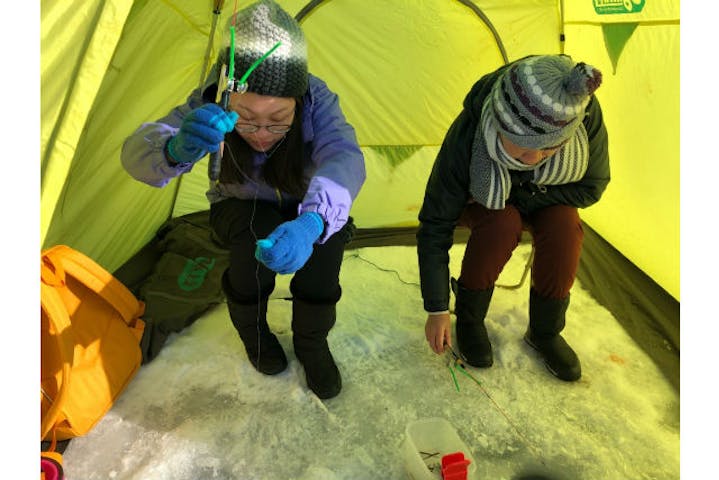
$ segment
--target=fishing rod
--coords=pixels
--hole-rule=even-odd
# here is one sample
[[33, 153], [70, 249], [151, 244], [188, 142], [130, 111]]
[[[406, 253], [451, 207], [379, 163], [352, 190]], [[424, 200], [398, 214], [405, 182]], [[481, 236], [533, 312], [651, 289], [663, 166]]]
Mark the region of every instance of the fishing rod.
[[[231, 93], [237, 93], [242, 94], [246, 92], [248, 88], [247, 80], [250, 74], [270, 55], [281, 45], [281, 41], [276, 42], [273, 47], [266, 52], [249, 67], [239, 79], [235, 78], [235, 26], [233, 23], [230, 27], [230, 40], [228, 64], [222, 65], [218, 82], [218, 94], [216, 101], [225, 111], [230, 112], [229, 103]], [[208, 175], [211, 181], [216, 182], [219, 178], [221, 167], [221, 154], [222, 148], [216, 152], [211, 154], [208, 165]], [[221, 85], [225, 87], [220, 89]]]
[[446, 343], [444, 345], [448, 355], [448, 365], [456, 390], [460, 391], [459, 383], [455, 372], [458, 371], [472, 380], [478, 386], [493, 405], [493, 406], [505, 419], [519, 437], [539, 460], [544, 466], [544, 460], [532, 443], [519, 429], [516, 424], [505, 411], [494, 399], [482, 383], [473, 375], [468, 371], [463, 358]]

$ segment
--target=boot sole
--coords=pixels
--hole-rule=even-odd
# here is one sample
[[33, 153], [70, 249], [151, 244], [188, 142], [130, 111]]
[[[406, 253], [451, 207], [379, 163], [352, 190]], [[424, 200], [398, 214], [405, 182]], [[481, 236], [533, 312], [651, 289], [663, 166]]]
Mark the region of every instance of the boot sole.
[[490, 361], [480, 362], [474, 362], [474, 363], [469, 360], [463, 354], [464, 360], [464, 362], [469, 365], [476, 368], [488, 368], [492, 366], [493, 366], [493, 359], [488, 360]]
[[557, 378], [563, 381], [568, 382], [575, 382], [581, 378], [581, 373], [577, 376], [564, 376], [560, 375], [557, 371], [553, 369], [547, 361], [543, 353], [536, 344], [535, 345], [526, 334], [524, 337], [525, 344], [526, 343], [539, 354], [545, 366], [550, 373]]
[[250, 362], [257, 371], [263, 374], [270, 376], [279, 374], [283, 372], [287, 369], [288, 364], [286, 362], [282, 365], [272, 368], [267, 368], [266, 364], [260, 364], [264, 368], [260, 368], [256, 362], [250, 361]]
[[[288, 362], [286, 356], [278, 343], [279, 350], [270, 349], [270, 352], [259, 356], [259, 360], [250, 356], [249, 352], [246, 351], [247, 356], [249, 361], [256, 370], [261, 373], [270, 376], [279, 374], [286, 370], [288, 366]], [[274, 355], [270, 355], [270, 353], [274, 353]]]
[[481, 361], [475, 362], [471, 360], [464, 352], [462, 348], [458, 344], [458, 349], [463, 361], [468, 364], [476, 368], [490, 368], [493, 364], [493, 354], [490, 349], [489, 357]]
[[336, 369], [337, 375], [337, 382], [334, 386], [333, 384], [331, 389], [324, 390], [316, 389], [315, 386], [306, 375], [305, 377], [309, 388], [313, 391], [317, 397], [323, 400], [330, 399], [336, 397], [341, 392], [342, 388], [342, 382], [341, 375], [338, 369]]

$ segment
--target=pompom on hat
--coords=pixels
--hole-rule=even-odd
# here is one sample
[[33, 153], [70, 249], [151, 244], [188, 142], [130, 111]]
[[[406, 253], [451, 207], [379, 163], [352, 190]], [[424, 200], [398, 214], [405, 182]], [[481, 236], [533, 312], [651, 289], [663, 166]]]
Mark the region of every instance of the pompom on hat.
[[[307, 49], [304, 35], [297, 21], [284, 10], [274, 0], [261, 0], [239, 11], [228, 20], [228, 28], [235, 28], [235, 78], [239, 80], [252, 65], [275, 46], [278, 41], [282, 43], [254, 69], [247, 79], [248, 91], [263, 95], [281, 97], [300, 97], [306, 93], [308, 86]], [[226, 62], [229, 55], [229, 46], [221, 55], [220, 61]]]
[[594, 91], [601, 85], [602, 73], [590, 65], [583, 63], [574, 63], [568, 55], [544, 55], [527, 57], [510, 66], [497, 80], [493, 86], [490, 98], [491, 111], [497, 124], [497, 129], [511, 142], [523, 148], [542, 149], [559, 145], [571, 137], [583, 119], [585, 109]]

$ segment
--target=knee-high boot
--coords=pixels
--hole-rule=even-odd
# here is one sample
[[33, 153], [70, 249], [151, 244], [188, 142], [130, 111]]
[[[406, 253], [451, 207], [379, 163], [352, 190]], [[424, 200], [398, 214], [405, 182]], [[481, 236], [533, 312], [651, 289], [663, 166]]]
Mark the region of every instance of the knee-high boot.
[[227, 299], [227, 303], [231, 320], [243, 343], [249, 360], [254, 367], [260, 372], [267, 375], [277, 374], [285, 370], [288, 364], [286, 356], [277, 338], [271, 331], [266, 321], [267, 307], [267, 297], [258, 304], [243, 304], [236, 301], [232, 295], [232, 291], [227, 288], [226, 273], [223, 277], [223, 285]]
[[492, 349], [485, 323], [485, 319], [493, 293], [494, 287], [483, 290], [470, 290], [463, 287], [452, 279], [452, 288], [456, 297], [455, 309], [456, 319], [456, 333], [459, 350], [464, 357], [467, 363], [475, 367], [486, 368], [493, 365], [493, 356]]
[[565, 316], [569, 303], [569, 295], [563, 299], [554, 299], [541, 296], [532, 287], [530, 291], [529, 314], [529, 327], [524, 337], [526, 342], [541, 354], [545, 364], [552, 374], [564, 381], [577, 381], [581, 376], [581, 366], [577, 355], [560, 334], [565, 326]]
[[328, 399], [334, 397], [340, 393], [342, 385], [340, 373], [330, 352], [327, 337], [336, 320], [336, 303], [322, 304], [315, 304], [294, 298], [292, 323], [293, 337], [293, 344], [296, 356], [304, 368], [308, 387], [321, 399]]

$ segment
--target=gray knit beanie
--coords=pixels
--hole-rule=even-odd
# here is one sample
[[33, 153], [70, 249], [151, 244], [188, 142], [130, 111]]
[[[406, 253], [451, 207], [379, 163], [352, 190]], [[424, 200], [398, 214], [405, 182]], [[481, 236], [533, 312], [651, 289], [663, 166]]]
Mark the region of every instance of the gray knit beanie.
[[544, 55], [527, 57], [511, 65], [497, 80], [492, 88], [490, 104], [499, 131], [511, 142], [521, 147], [533, 149], [542, 149], [558, 145], [571, 137], [583, 119], [585, 109], [593, 92], [598, 88], [602, 80], [601, 72], [595, 68], [584, 63], [575, 64], [568, 55]]
[[[284, 10], [274, 0], [261, 0], [241, 10], [229, 19], [228, 27], [234, 24], [235, 32], [235, 78], [240, 79], [249, 68], [278, 42], [282, 44], [254, 69], [247, 79], [248, 91], [263, 95], [281, 97], [300, 97], [306, 93], [308, 86], [307, 49], [304, 35], [297, 21]], [[229, 48], [223, 53], [225, 58], [229, 55]]]

